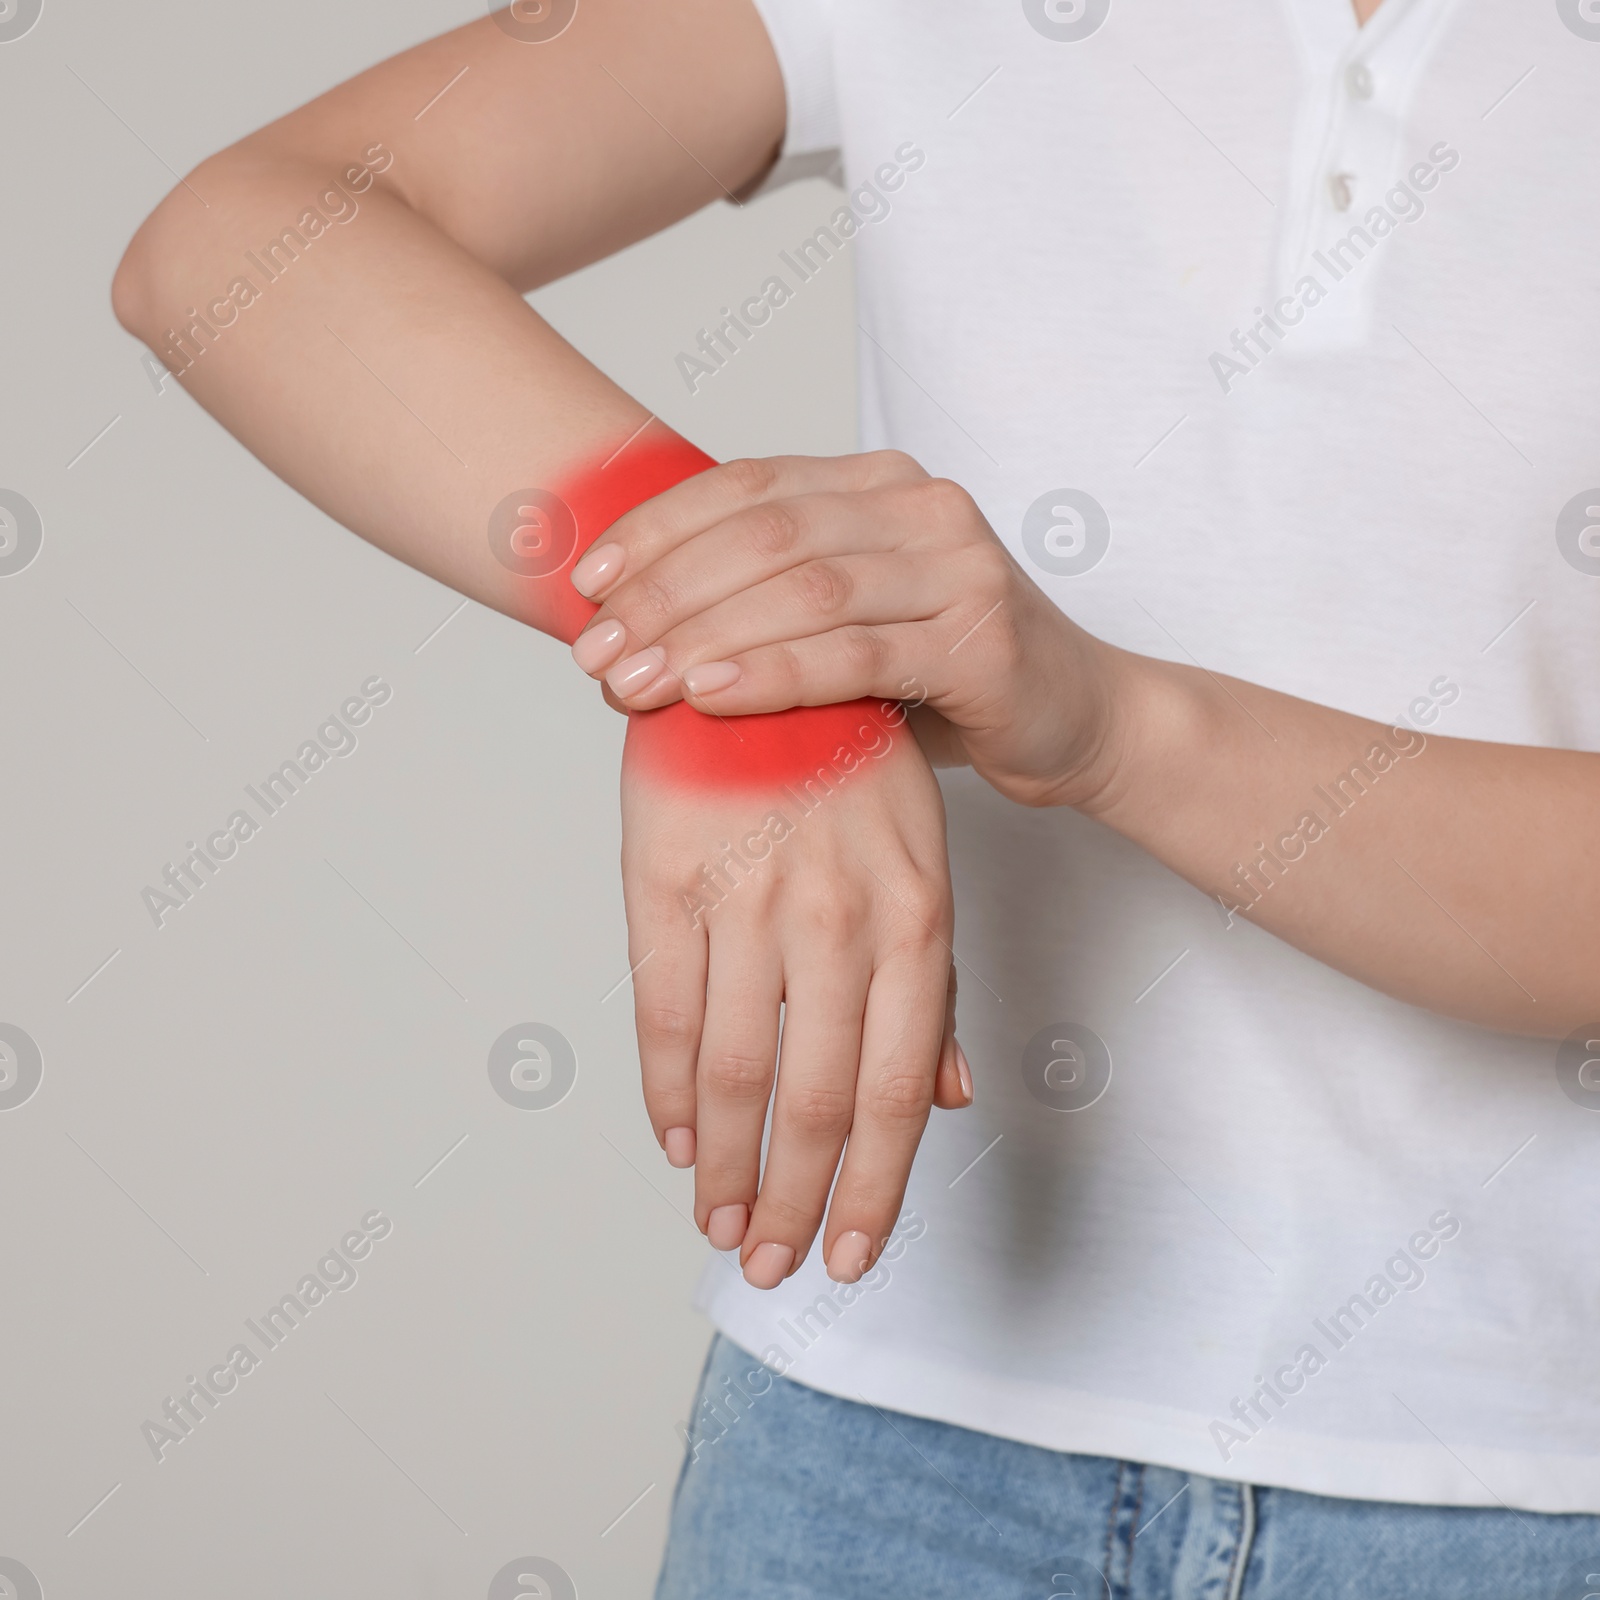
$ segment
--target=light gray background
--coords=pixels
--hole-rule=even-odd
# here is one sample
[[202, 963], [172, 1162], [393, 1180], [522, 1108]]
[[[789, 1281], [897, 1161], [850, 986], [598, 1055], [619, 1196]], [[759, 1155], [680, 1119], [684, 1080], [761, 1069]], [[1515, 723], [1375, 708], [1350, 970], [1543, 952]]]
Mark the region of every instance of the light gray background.
[[[274, 479], [170, 382], [159, 395], [109, 309], [109, 281], [124, 243], [177, 176], [212, 151], [381, 57], [482, 13], [462, 0], [289, 0], [265, 9], [176, 0], [131, 9], [46, 2], [36, 27], [0, 48], [7, 240], [0, 262], [6, 330], [0, 484], [30, 498], [45, 523], [41, 555], [0, 585], [5, 830], [0, 1020], [26, 1029], [44, 1052], [43, 1085], [23, 1107], [0, 1113], [0, 1553], [32, 1568], [46, 1595], [480, 1596], [506, 1561], [539, 1554], [564, 1565], [587, 1600], [649, 1593], [708, 1327], [687, 1305], [701, 1255], [687, 1177], [666, 1167], [643, 1109], [625, 975], [615, 780], [623, 726], [554, 644], [422, 578], [344, 532]], [[850, 265], [834, 263], [692, 398], [672, 359], [837, 203], [814, 181], [737, 210], [726, 205], [534, 297], [541, 312], [642, 401], [714, 454], [847, 450], [855, 438]], [[394, 687], [351, 755], [320, 774], [188, 904], [154, 928], [139, 894], [373, 673]], [[372, 1207], [394, 1220], [349, 1290], [318, 1309], [188, 1438], [154, 1461], [139, 1429], [186, 1380], [217, 1362]], [[502, 1030], [531, 1020], [559, 1027], [578, 1052], [577, 1087], [553, 1110], [515, 1111], [490, 1089], [485, 1057]]]

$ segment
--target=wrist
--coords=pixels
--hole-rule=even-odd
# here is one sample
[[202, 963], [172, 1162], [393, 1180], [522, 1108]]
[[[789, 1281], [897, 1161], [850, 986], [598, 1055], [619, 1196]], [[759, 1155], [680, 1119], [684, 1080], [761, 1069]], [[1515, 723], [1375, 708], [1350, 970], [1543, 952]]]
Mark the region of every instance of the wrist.
[[1197, 691], [1194, 673], [1174, 664], [1102, 644], [1098, 690], [1102, 700], [1101, 722], [1090, 758], [1073, 777], [1066, 803], [1130, 838], [1144, 837], [1152, 814], [1171, 815], [1183, 806], [1185, 789], [1195, 781], [1201, 753], [1216, 742], [1215, 711], [1210, 696]]
[[512, 575], [515, 598], [507, 610], [540, 630], [571, 644], [599, 608], [571, 585], [571, 574], [579, 559], [622, 515], [674, 485], [715, 465], [714, 459], [654, 419], [619, 444], [608, 443], [589, 460], [572, 463], [543, 487], [518, 491], [505, 497], [492, 513], [488, 538], [498, 560]]
[[821, 799], [913, 742], [904, 708], [896, 701], [867, 698], [842, 703], [731, 717], [702, 712], [683, 700], [655, 710], [630, 711], [625, 755], [628, 774], [691, 792], [793, 794]]
[[1009, 798], [1032, 807], [1067, 807], [1097, 816], [1117, 801], [1125, 786], [1125, 775], [1159, 708], [1145, 669], [1154, 663], [1095, 638], [1039, 596], [1039, 625], [1011, 653], [999, 702], [1011, 708], [1002, 726], [987, 733], [972, 732], [966, 740], [976, 766]]

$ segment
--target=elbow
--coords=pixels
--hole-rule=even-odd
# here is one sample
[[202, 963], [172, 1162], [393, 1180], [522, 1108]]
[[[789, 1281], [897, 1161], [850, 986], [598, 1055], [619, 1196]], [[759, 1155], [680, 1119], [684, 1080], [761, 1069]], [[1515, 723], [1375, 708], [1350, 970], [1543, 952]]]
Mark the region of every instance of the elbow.
[[162, 301], [161, 284], [183, 251], [183, 224], [177, 220], [174, 196], [183, 194], [180, 188], [167, 196], [139, 227], [125, 249], [111, 280], [111, 300], [113, 312], [121, 328], [151, 346], [158, 340], [159, 307]]
[[128, 244], [112, 276], [111, 291], [112, 312], [123, 329], [151, 346], [160, 339], [163, 323], [170, 320], [170, 309], [164, 315], [163, 306], [171, 297], [167, 287], [183, 279], [184, 264], [206, 248], [201, 231], [209, 214], [196, 203], [199, 194], [205, 193], [216, 203], [225, 200], [227, 177], [227, 152], [209, 158], [172, 189], [143, 221]]
[[114, 273], [111, 285], [111, 300], [113, 312], [118, 322], [125, 331], [148, 342], [146, 330], [149, 304], [150, 250], [147, 235], [148, 219], [129, 243]]

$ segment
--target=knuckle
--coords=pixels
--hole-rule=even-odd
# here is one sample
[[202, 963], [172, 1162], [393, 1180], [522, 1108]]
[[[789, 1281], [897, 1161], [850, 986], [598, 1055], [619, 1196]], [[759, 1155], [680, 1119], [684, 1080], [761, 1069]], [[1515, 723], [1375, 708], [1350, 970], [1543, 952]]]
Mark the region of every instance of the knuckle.
[[937, 948], [942, 948], [942, 942], [928, 919], [908, 920], [904, 920], [884, 938], [883, 959], [918, 964], [930, 959]]
[[902, 1064], [890, 1067], [865, 1090], [861, 1097], [864, 1108], [881, 1121], [892, 1123], [904, 1123], [925, 1117], [932, 1108], [934, 1085], [933, 1072], [914, 1070]]
[[911, 915], [918, 923], [936, 931], [944, 929], [950, 920], [951, 898], [947, 888], [933, 882], [919, 878], [902, 891], [903, 902]]
[[642, 847], [625, 848], [623, 855], [624, 895], [630, 913], [656, 926], [675, 924], [687, 899], [691, 905], [704, 887], [698, 876], [702, 862], [676, 861], [649, 856]]
[[943, 943], [941, 935], [946, 931], [950, 916], [948, 899], [924, 885], [898, 891], [895, 908], [903, 911], [904, 915], [897, 917], [888, 942], [893, 953], [921, 956]]
[[776, 484], [778, 475], [776, 466], [771, 460], [763, 458], [737, 458], [724, 464], [720, 471], [742, 498], [757, 499], [767, 494]]
[[703, 1086], [712, 1096], [729, 1101], [742, 1102], [766, 1098], [772, 1082], [772, 1065], [765, 1056], [724, 1051], [716, 1054], [702, 1064], [701, 1079]]
[[916, 482], [926, 479], [927, 473], [912, 456], [898, 449], [882, 449], [870, 453], [870, 460], [876, 476], [886, 482]]
[[768, 1230], [791, 1237], [806, 1237], [821, 1220], [820, 1208], [782, 1196], [776, 1196], [764, 1191], [759, 1197], [760, 1227], [763, 1232]]
[[694, 1016], [679, 1008], [663, 1005], [646, 1005], [636, 1008], [636, 1029], [642, 1046], [660, 1049], [681, 1049], [692, 1045], [698, 1036], [699, 1024]]
[[838, 630], [837, 642], [845, 665], [854, 677], [877, 681], [882, 678], [888, 665], [889, 649], [881, 633], [869, 626], [854, 626]]
[[648, 572], [637, 579], [625, 601], [627, 613], [622, 619], [634, 634], [641, 634], [649, 630], [638, 624], [658, 625], [667, 621], [674, 615], [678, 602], [677, 589], [666, 579], [655, 572]]
[[644, 1094], [646, 1109], [653, 1124], [660, 1131], [677, 1126], [694, 1126], [697, 1107], [693, 1090], [676, 1087], [666, 1088], [650, 1085], [647, 1081]]
[[1012, 573], [1011, 559], [999, 540], [990, 535], [973, 542], [964, 559], [968, 575], [968, 582], [977, 587], [986, 595], [997, 596], [1010, 588]]
[[846, 569], [836, 560], [818, 559], [807, 563], [797, 574], [795, 580], [799, 599], [808, 612], [823, 617], [833, 616], [848, 607], [855, 586]]
[[807, 946], [813, 949], [848, 947], [857, 942], [865, 930], [868, 920], [867, 908], [852, 897], [824, 888], [805, 892], [794, 908], [794, 917], [803, 933]]
[[806, 680], [806, 668], [797, 651], [788, 642], [764, 648], [757, 656], [777, 691], [787, 695], [797, 695], [803, 690]]
[[784, 1127], [804, 1137], [842, 1139], [850, 1127], [854, 1109], [854, 1092], [817, 1085], [808, 1085], [793, 1090], [780, 1098], [777, 1114]]
[[931, 478], [912, 489], [920, 502], [923, 515], [929, 517], [941, 528], [958, 528], [969, 524], [976, 513], [975, 503], [967, 491], [954, 481], [946, 478]]
[[745, 518], [745, 530], [747, 541], [755, 553], [769, 559], [783, 556], [793, 550], [801, 538], [802, 528], [800, 518], [790, 505], [780, 502], [770, 502], [753, 509]]

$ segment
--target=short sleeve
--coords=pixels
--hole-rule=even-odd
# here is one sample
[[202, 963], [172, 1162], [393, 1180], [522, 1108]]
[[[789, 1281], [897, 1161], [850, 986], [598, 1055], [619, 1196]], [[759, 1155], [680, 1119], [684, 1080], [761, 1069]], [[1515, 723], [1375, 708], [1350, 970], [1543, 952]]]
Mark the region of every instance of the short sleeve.
[[753, 0], [774, 45], [785, 89], [787, 110], [785, 136], [778, 160], [751, 192], [758, 193], [804, 177], [822, 176], [841, 184], [840, 137], [833, 54], [833, 0]]

